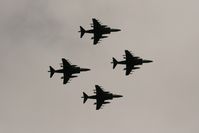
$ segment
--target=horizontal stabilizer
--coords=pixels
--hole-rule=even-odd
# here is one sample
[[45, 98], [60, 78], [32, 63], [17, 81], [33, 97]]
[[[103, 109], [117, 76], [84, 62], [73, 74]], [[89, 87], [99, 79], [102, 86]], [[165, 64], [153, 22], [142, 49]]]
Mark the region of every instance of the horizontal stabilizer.
[[87, 94], [83, 92], [83, 97], [81, 98], [84, 98], [83, 103], [85, 103], [87, 101], [88, 97], [88, 95]]
[[52, 77], [55, 72], [55, 71], [50, 65], [50, 71], [47, 72], [50, 72], [50, 79]]
[[113, 62], [110, 63], [113, 63], [113, 70], [115, 68], [118, 63], [118, 62], [113, 56], [112, 60], [113, 58]]
[[82, 38], [85, 33], [85, 29], [84, 28], [80, 26], [80, 32], [79, 30], [80, 34], [80, 38]]

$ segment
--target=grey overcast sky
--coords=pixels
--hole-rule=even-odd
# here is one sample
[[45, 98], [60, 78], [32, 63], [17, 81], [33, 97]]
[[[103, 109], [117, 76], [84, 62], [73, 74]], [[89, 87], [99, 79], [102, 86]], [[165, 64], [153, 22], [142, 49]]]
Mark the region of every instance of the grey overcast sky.
[[[199, 133], [199, 68], [199, 51], [199, 13], [199, 0], [106, 0], [0, 0], [0, 133], [102, 133]], [[115, 28], [122, 28], [121, 32], [110, 34], [108, 39], [103, 39], [99, 45], [93, 46], [90, 38], [93, 36], [85, 34], [84, 38], [80, 39], [78, 31], [80, 25], [87, 29], [90, 28], [91, 18], [97, 18], [103, 23]], [[57, 69], [63, 57], [80, 66], [90, 68], [92, 71], [79, 74], [79, 77], [72, 80], [70, 84], [62, 85], [61, 75], [56, 74], [50, 80], [48, 70], [50, 64]], [[153, 63], [143, 65], [131, 75], [126, 77], [120, 65], [113, 71], [110, 63], [113, 57], [121, 60], [125, 49], [131, 50], [136, 55], [146, 59], [154, 60]], [[84, 105], [81, 98], [83, 90], [90, 95], [93, 91], [95, 84], [101, 85], [106, 90], [118, 94], [124, 95], [123, 98], [112, 100], [110, 104], [98, 111], [95, 110], [94, 101], [89, 100]]]

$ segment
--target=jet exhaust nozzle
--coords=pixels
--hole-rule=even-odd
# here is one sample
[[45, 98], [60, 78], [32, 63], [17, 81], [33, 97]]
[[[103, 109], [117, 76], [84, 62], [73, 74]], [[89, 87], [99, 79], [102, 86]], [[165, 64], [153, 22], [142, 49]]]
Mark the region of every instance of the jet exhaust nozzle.
[[50, 68], [51, 69], [47, 72], [50, 72], [50, 78], [52, 78], [53, 74], [54, 76], [55, 71], [53, 67], [51, 66], [49, 66]]
[[82, 38], [86, 31], [83, 27], [80, 26], [80, 32], [79, 30], [80, 34], [80, 38]]
[[111, 62], [113, 65], [113, 70], [115, 68], [118, 63], [118, 62], [113, 56], [112, 60], [113, 58], [113, 62]]
[[154, 61], [151, 60], [143, 60], [143, 63], [150, 63]]
[[84, 98], [83, 103], [85, 103], [87, 101], [88, 97], [88, 96], [84, 91], [83, 93], [83, 97], [81, 98]]
[[80, 71], [90, 71], [90, 69], [86, 68], [81, 68]]
[[116, 32], [121, 31], [121, 29], [111, 29], [111, 32]]

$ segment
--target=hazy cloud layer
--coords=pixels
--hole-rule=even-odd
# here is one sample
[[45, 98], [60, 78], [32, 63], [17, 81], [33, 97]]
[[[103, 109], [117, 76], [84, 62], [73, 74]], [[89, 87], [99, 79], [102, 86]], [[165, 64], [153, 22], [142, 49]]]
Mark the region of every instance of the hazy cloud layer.
[[[84, 1], [80, 0], [44, 0], [40, 1], [36, 0], [0, 0], [0, 14], [1, 18], [0, 27], [0, 98], [0, 133], [76, 133], [80, 132], [85, 133], [95, 132], [96, 133], [107, 132], [122, 133], [120, 132], [139, 133], [198, 133], [199, 113], [198, 83], [199, 75], [198, 45], [199, 39], [199, 11], [198, 6], [199, 2], [194, 0], [169, 0], [165, 1], [161, 0], [128, 0], [124, 1], [106, 0], [88, 0]], [[111, 34], [108, 39], [103, 39], [99, 45], [92, 46], [91, 35], [86, 35], [80, 40], [78, 31], [80, 25], [88, 29], [93, 17], [100, 19], [102, 23], [115, 28], [122, 28], [121, 32]], [[79, 74], [79, 77], [72, 80], [70, 84], [62, 85], [61, 75], [56, 75], [50, 80], [48, 70], [49, 64], [58, 69], [62, 57], [68, 59], [74, 64], [84, 67], [91, 68], [92, 71]], [[111, 59], [115, 57], [120, 60], [121, 59], [125, 49], [131, 50], [136, 55], [148, 59], [155, 60], [150, 64], [145, 64], [131, 75], [126, 77], [123, 70], [123, 67], [119, 66], [114, 70], [112, 70]], [[123, 98], [112, 100], [110, 104], [105, 106], [102, 110], [96, 111], [93, 105], [94, 101], [89, 101], [83, 105], [81, 97], [83, 91], [92, 95], [95, 83], [101, 85], [104, 89], [124, 96]]]

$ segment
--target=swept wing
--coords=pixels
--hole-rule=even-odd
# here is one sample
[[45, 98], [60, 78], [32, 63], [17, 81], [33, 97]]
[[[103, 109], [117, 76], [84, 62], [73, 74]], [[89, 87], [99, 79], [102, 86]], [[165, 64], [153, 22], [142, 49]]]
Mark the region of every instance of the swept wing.
[[72, 75], [72, 73], [67, 72], [67, 69], [71, 69], [71, 65], [66, 59], [62, 58], [63, 67], [64, 71], [63, 76], [63, 84], [66, 84], [68, 82]]
[[96, 97], [97, 95], [96, 104], [96, 110], [100, 109], [103, 103], [104, 103], [104, 99], [103, 94], [104, 96], [104, 91], [102, 90], [100, 86], [96, 85], [95, 88], [96, 86]]
[[134, 67], [135, 66], [131, 63], [130, 63], [134, 58], [132, 54], [127, 50], [125, 50], [126, 62], [126, 75], [129, 75]]
[[64, 84], [68, 83], [69, 79], [71, 78], [72, 74], [68, 74], [64, 72], [63, 83]]
[[93, 38], [94, 40], [93, 44], [97, 44], [102, 37], [102, 33], [101, 30], [102, 26], [96, 19], [92, 19], [93, 23], [94, 31], [94, 37]]
[[63, 69], [67, 69], [71, 67], [71, 65], [66, 59], [62, 58]]

